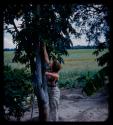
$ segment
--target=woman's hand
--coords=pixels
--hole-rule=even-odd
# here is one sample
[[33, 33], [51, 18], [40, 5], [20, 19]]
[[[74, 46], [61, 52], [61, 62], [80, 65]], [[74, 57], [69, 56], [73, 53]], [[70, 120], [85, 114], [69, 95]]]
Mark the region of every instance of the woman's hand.
[[48, 75], [48, 72], [45, 72], [45, 75]]

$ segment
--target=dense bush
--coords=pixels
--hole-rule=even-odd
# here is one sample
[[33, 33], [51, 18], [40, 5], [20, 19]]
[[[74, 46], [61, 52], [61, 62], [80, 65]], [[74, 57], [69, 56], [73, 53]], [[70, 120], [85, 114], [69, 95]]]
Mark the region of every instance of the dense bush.
[[88, 71], [87, 75], [80, 76], [77, 80], [79, 80], [77, 81], [83, 83], [81, 84], [83, 89], [83, 93], [84, 92], [89, 96], [96, 92], [102, 87], [103, 87], [105, 83], [105, 79], [104, 72], [98, 72], [94, 74], [90, 74]]
[[62, 88], [62, 87], [67, 88], [74, 88], [79, 87], [83, 88], [83, 92], [84, 92], [88, 95], [92, 95], [93, 93], [98, 91], [100, 88], [104, 86], [106, 73], [104, 72], [106, 71], [99, 70], [101, 71], [96, 72], [98, 71], [92, 71], [88, 72], [90, 71], [82, 72], [70, 72], [64, 73], [66, 72], [60, 73], [59, 87]]
[[24, 114], [24, 113], [27, 109], [26, 110], [25, 105], [26, 104], [22, 103], [27, 101], [27, 97], [28, 97], [30, 93], [32, 93], [33, 89], [32, 91], [31, 78], [29, 71], [28, 73], [27, 70], [23, 69], [13, 69], [12, 71], [11, 67], [7, 66], [4, 66], [4, 82], [5, 94], [5, 98], [4, 105], [8, 110], [7, 115], [6, 113], [7, 118], [10, 118], [10, 116], [14, 116], [17, 120], [21, 120], [20, 119]]
[[[69, 88], [84, 87], [86, 82], [84, 81], [86, 80], [82, 80], [87, 76], [87, 72], [89, 71], [84, 71], [80, 72], [82, 71], [76, 72], [78, 71], [74, 71], [72, 72], [62, 72], [60, 73], [59, 86], [59, 87], [63, 88], [61, 87]], [[90, 71], [91, 77], [98, 71]]]
[[76, 72], [62, 72], [60, 73], [59, 86], [61, 89], [63, 87], [68, 88], [72, 88], [76, 87], [76, 79], [77, 79], [79, 74]]

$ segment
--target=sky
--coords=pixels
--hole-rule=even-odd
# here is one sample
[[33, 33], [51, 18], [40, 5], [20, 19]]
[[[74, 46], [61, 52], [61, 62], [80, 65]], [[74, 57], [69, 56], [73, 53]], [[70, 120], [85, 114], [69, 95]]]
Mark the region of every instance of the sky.
[[[16, 44], [13, 43], [12, 36], [8, 33], [4, 32], [4, 41], [3, 39], [4, 43], [3, 41], [4, 45], [3, 43], [4, 48], [11, 48], [9, 49], [14, 48], [16, 47]], [[81, 38], [82, 39], [78, 39], [71, 37], [72, 43], [73, 41], [73, 46], [81, 45], [86, 46], [88, 45], [88, 42], [86, 42], [85, 38], [86, 37], [82, 35]]]
[[4, 43], [4, 45], [3, 43], [4, 48], [15, 48], [17, 46], [13, 44], [12, 40], [12, 36], [8, 33], [4, 33], [4, 41], [3, 39]]
[[[12, 36], [8, 33], [4, 33], [4, 45], [3, 43], [5, 49], [6, 48], [11, 48], [9, 49], [14, 48], [16, 47], [16, 43], [15, 45], [12, 41]], [[81, 39], [77, 39], [73, 38], [71, 39], [73, 43], [74, 46], [79, 45], [87, 45], [88, 44], [85, 40], [84, 36], [83, 35]]]

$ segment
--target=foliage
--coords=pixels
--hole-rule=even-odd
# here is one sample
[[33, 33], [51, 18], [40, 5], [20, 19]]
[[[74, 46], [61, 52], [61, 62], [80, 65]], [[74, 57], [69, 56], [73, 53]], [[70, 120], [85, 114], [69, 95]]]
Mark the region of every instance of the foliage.
[[[90, 43], [88, 44], [93, 43], [97, 48], [96, 54], [100, 52], [102, 49], [107, 48], [109, 49], [110, 40], [109, 33], [109, 18], [110, 12], [108, 8], [108, 7], [103, 4], [95, 5], [97, 4], [88, 4], [84, 5], [78, 4], [47, 4], [35, 5], [31, 3], [27, 3], [29, 4], [23, 4], [17, 5], [17, 4], [5, 6], [7, 7], [4, 10], [4, 19], [5, 27], [6, 31], [11, 33], [13, 37], [13, 42], [17, 43], [15, 55], [13, 61], [18, 62], [24, 63], [28, 66], [30, 65], [34, 66], [35, 64], [35, 51], [37, 44], [40, 44], [41, 48], [45, 42], [47, 46], [47, 50], [50, 58], [57, 58], [60, 62], [64, 62], [62, 55], [68, 55], [68, 53], [67, 49], [71, 47], [72, 46], [72, 42], [70, 38], [70, 34], [74, 36], [75, 38], [79, 38], [83, 35], [86, 35], [86, 40]], [[106, 56], [96, 59], [99, 63], [99, 65], [103, 65], [104, 62], [106, 62], [108, 66], [110, 61], [109, 52]], [[20, 19], [20, 17], [22, 22], [18, 28], [15, 23], [15, 18], [16, 20]], [[14, 29], [7, 28], [10, 23], [14, 28]], [[104, 43], [101, 38], [103, 35], [104, 39]], [[29, 62], [31, 61], [32, 63]]]
[[[98, 65], [104, 67], [100, 70], [105, 73], [106, 71], [106, 75], [109, 76], [109, 72], [110, 68], [109, 69], [110, 63], [110, 41], [110, 22], [110, 11], [108, 7], [104, 5], [98, 5], [92, 4], [94, 5], [89, 4], [87, 5], [80, 5], [76, 7], [74, 11], [76, 12], [73, 18], [72, 22], [74, 22], [75, 27], [79, 29], [78, 32], [79, 33], [83, 34], [86, 38], [86, 40], [90, 43], [88, 44], [93, 43], [93, 46], [94, 44], [96, 49], [95, 52], [93, 54], [97, 56], [97, 59]], [[101, 54], [107, 47], [108, 49], [109, 50], [105, 53]], [[102, 38], [103, 36], [103, 40]]]
[[[31, 68], [31, 72], [33, 73], [35, 72], [36, 64], [36, 54], [37, 48], [41, 47], [41, 51], [40, 54], [43, 54], [43, 45], [46, 43], [48, 53], [50, 58], [57, 58], [60, 62], [64, 62], [63, 61], [62, 55], [68, 55], [67, 49], [71, 47], [72, 46], [72, 42], [70, 38], [70, 34], [75, 36], [75, 38], [79, 38], [82, 36], [80, 35], [85, 35], [88, 42], [94, 42], [94, 44], [98, 46], [102, 42], [100, 38], [101, 38], [102, 34], [105, 38], [106, 45], [109, 47], [110, 42], [109, 35], [108, 16], [109, 16], [108, 9], [105, 5], [101, 5], [89, 4], [85, 5], [69, 4], [43, 4], [37, 5], [30, 3], [26, 3], [28, 4], [24, 4], [16, 5], [18, 4], [10, 5], [12, 4], [7, 5], [4, 9], [4, 17], [5, 29], [11, 34], [13, 38], [13, 42], [16, 43], [16, 48], [15, 55], [13, 59], [13, 61], [22, 63]], [[88, 75], [84, 77], [85, 82], [86, 81], [85, 91], [89, 96], [94, 90], [95, 92], [95, 86], [97, 89], [99, 84], [96, 87], [94, 80], [94, 79]], [[97, 59], [98, 60], [100, 65], [106, 64], [103, 62], [107, 62], [107, 66], [109, 63], [109, 53], [102, 57], [100, 58], [101, 62]], [[14, 20], [19, 20], [17, 19], [21, 19], [22, 22], [19, 27], [19, 29]], [[17, 81], [17, 85], [24, 82], [26, 80], [22, 81], [21, 80], [23, 79], [19, 79], [19, 84]], [[9, 24], [13, 26], [13, 29], [8, 28]], [[70, 24], [75, 23], [74, 27]], [[69, 80], [65, 82], [67, 82], [68, 86], [69, 84]], [[40, 76], [40, 72], [38, 75]], [[16, 112], [18, 113], [18, 109]], [[15, 79], [14, 82], [16, 82]], [[98, 76], [96, 79], [97, 80]], [[100, 81], [100, 76], [99, 79]], [[99, 83], [98, 81], [96, 82]], [[20, 109], [21, 105], [19, 108]]]
[[59, 83], [58, 81], [59, 85], [59, 87], [60, 87], [63, 88], [61, 87], [68, 88], [72, 88], [76, 87], [76, 80], [77, 78], [80, 74], [75, 71], [68, 71], [68, 69], [66, 73], [65, 71], [60, 73]]
[[[32, 5], [29, 4], [25, 5], [20, 5], [23, 7], [20, 7], [21, 12], [20, 17], [22, 17], [22, 21], [23, 21], [20, 27], [20, 31], [17, 32], [15, 28], [15, 36], [13, 32], [12, 34], [15, 42], [17, 43], [17, 49], [15, 54], [14, 61], [18, 62], [19, 61], [22, 63], [26, 63], [26, 65], [29, 65], [29, 57], [30, 59], [28, 52], [34, 59], [35, 55], [34, 51], [35, 49], [35, 43], [34, 41], [38, 42], [41, 41], [41, 43], [45, 42], [47, 46], [47, 50], [49, 54], [49, 57], [56, 58], [60, 60], [60, 62], [63, 62], [62, 55], [68, 55], [68, 51], [65, 50], [70, 47], [71, 43], [70, 34], [72, 35], [73, 34], [75, 38], [80, 38], [82, 34], [83, 35], [86, 35], [86, 40], [90, 43], [88, 44], [93, 43], [97, 49], [94, 53], [97, 56], [105, 49], [108, 48], [109, 50], [109, 41], [110, 39], [108, 33], [109, 35], [109, 24], [108, 26], [109, 12], [107, 6], [103, 5], [97, 5], [93, 4], [81, 5], [72, 4], [66, 5], [68, 4], [60, 5], [54, 4], [48, 5], [45, 4], [40, 6], [39, 10], [37, 10], [35, 5], [31, 4]], [[11, 23], [15, 27], [14, 23], [15, 15], [18, 19], [18, 14], [16, 13], [11, 13], [13, 9], [9, 5], [4, 12], [5, 18], [5, 23], [7, 24]], [[102, 68], [108, 73], [108, 67], [110, 60], [110, 56], [109, 51], [98, 57], [97, 57], [97, 61], [99, 65], [100, 66], [104, 66], [106, 63], [106, 67]], [[100, 41], [102, 36], [104, 37], [104, 42]], [[9, 14], [13, 16], [13, 18], [8, 17], [8, 13]], [[74, 82], [70, 79], [72, 86], [73, 86]], [[69, 80], [65, 82], [65, 83], [70, 84]], [[10, 19], [9, 23], [6, 21]], [[23, 50], [25, 50], [25, 53], [23, 53]], [[63, 82], [62, 85], [64, 84]]]
[[83, 91], [84, 92], [89, 96], [98, 91], [101, 87], [105, 86], [106, 72], [105, 70], [100, 70], [98, 71], [89, 71], [75, 72], [61, 73], [59, 83], [59, 87], [68, 88], [72, 88], [81, 87]]
[[[13, 42], [14, 42], [17, 44], [16, 49], [15, 56], [13, 60], [17, 62], [26, 63], [26, 65], [30, 65], [29, 64], [30, 59], [34, 60], [35, 56], [35, 50], [38, 43], [40, 43], [41, 48], [43, 45], [41, 44], [46, 43], [48, 52], [51, 59], [52, 58], [57, 58], [60, 62], [63, 61], [61, 57], [62, 54], [68, 55], [66, 49], [70, 47], [72, 44], [72, 43], [69, 37], [69, 32], [68, 34], [67, 28], [70, 32], [74, 32], [74, 30], [69, 22], [67, 18], [69, 17], [71, 13], [72, 13], [71, 8], [72, 5], [60, 5], [54, 4], [48, 5], [50, 4], [36, 5], [32, 4], [20, 5], [19, 6], [15, 4], [12, 6], [13, 5], [8, 5], [4, 10], [4, 19], [5, 25], [6, 23], [5, 29], [12, 34], [13, 38]], [[22, 23], [19, 28], [20, 28], [19, 31], [15, 23], [15, 19], [19, 20], [17, 19], [21, 18], [22, 22]], [[9, 25], [9, 24], [13, 25], [14, 29], [9, 29], [7, 25]], [[26, 52], [24, 53], [23, 54], [23, 49]], [[17, 7], [16, 11], [14, 11], [16, 7]], [[24, 57], [24, 61], [23, 59]]]
[[75, 28], [78, 32], [79, 33], [83, 35], [85, 35], [86, 39], [89, 43], [89, 44], [92, 43], [97, 46], [97, 45], [103, 41], [100, 37], [103, 36], [105, 40], [105, 43], [108, 44], [108, 39], [107, 35], [109, 31], [109, 26], [108, 21], [109, 11], [107, 7], [107, 6], [100, 4], [101, 5], [91, 4], [87, 4], [85, 5], [81, 5], [75, 6], [74, 10], [75, 12], [74, 16], [73, 17], [72, 21], [74, 24]]
[[[89, 4], [87, 5], [82, 5], [75, 7], [75, 9], [74, 11], [76, 12], [73, 18], [72, 22], [74, 22], [75, 27], [79, 29], [78, 32], [79, 33], [83, 34], [86, 38], [86, 39], [90, 45], [90, 43], [93, 43], [93, 46], [94, 44], [96, 49], [95, 52], [92, 54], [94, 54], [98, 57], [97, 58], [98, 65], [104, 67], [102, 70], [105, 70], [107, 76], [109, 76], [109, 72], [110, 60], [111, 56], [110, 58], [110, 26], [110, 11], [108, 7], [104, 5], [98, 5], [92, 4], [94, 5]], [[107, 53], [101, 54], [107, 47], [108, 49]]]
[[[19, 61], [22, 63], [29, 63], [29, 61], [30, 57], [34, 58], [35, 56], [36, 43], [42, 42], [41, 43], [41, 47], [43, 43], [46, 43], [48, 51], [50, 57], [59, 59], [60, 62], [63, 62], [62, 55], [66, 55], [69, 53], [65, 50], [72, 46], [72, 43], [70, 38], [70, 34], [75, 36], [73, 37], [78, 38], [80, 38], [82, 34], [86, 36], [86, 40], [90, 43], [95, 43], [93, 44], [98, 45], [101, 41], [100, 37], [103, 35], [105, 38], [106, 43], [108, 44], [108, 35], [109, 27], [107, 23], [108, 19], [108, 9], [105, 5], [99, 4], [101, 5], [89, 4], [84, 5], [70, 4], [49, 4], [35, 5], [31, 3], [31, 4], [27, 3], [29, 4], [16, 5], [15, 3], [12, 7], [12, 5], [8, 5], [4, 10], [4, 21], [6, 25], [6, 30], [12, 34], [14, 42], [16, 42], [17, 46], [14, 61], [18, 62]], [[14, 20], [21, 18], [22, 23], [20, 24], [19, 29], [16, 25]], [[8, 25], [11, 24], [14, 28], [13, 30], [8, 28], [7, 25]], [[25, 53], [21, 52], [25, 49]], [[73, 23], [74, 27], [71, 25]]]
[[77, 80], [79, 81], [77, 82], [82, 82], [83, 92], [84, 92], [89, 96], [98, 91], [101, 87], [105, 85], [105, 76], [104, 72], [98, 72], [95, 74], [91, 74], [89, 71], [86, 75], [80, 76]]
[[[60, 73], [59, 86], [59, 87], [63, 88], [61, 87], [67, 88], [71, 88], [82, 87], [83, 88], [86, 84], [85, 77], [87, 76], [87, 72], [90, 72], [85, 70], [86, 71], [75, 71], [71, 70], [73, 71], [63, 72]], [[89, 69], [92, 71], [90, 71], [91, 77], [94, 77], [92, 76], [98, 72], [96, 71], [95, 71], [92, 69], [93, 70]]]
[[7, 109], [8, 107], [8, 114], [5, 114], [9, 117], [7, 118], [10, 118], [10, 116], [13, 116], [18, 119], [16, 120], [20, 120], [20, 119], [24, 114], [24, 113], [27, 109], [23, 103], [27, 101], [27, 98], [30, 93], [32, 93], [33, 89], [32, 91], [31, 81], [31, 77], [29, 73], [24, 70], [26, 69], [14, 69], [12, 70], [10, 66], [4, 66], [4, 82], [5, 98], [4, 96], [5, 100], [4, 105]]
[[106, 76], [109, 76], [109, 72], [110, 58], [110, 53], [108, 50], [105, 54], [104, 52], [100, 57], [100, 53], [101, 53], [107, 48], [106, 43], [100, 43], [99, 45], [98, 43], [98, 48], [92, 53], [97, 56], [97, 59], [98, 65], [103, 67], [100, 71], [100, 72], [104, 72]]

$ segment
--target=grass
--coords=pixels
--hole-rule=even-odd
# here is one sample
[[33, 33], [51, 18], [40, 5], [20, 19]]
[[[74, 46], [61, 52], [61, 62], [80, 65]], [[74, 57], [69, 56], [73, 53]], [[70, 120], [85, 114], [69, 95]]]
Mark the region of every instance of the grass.
[[[68, 50], [69, 56], [63, 56], [64, 60], [65, 63], [63, 64], [62, 65], [63, 68], [62, 69], [60, 72], [60, 76], [59, 83], [60, 87], [64, 87], [65, 86], [70, 87], [68, 86], [73, 87], [80, 83], [77, 82], [77, 78], [84, 74], [86, 74], [87, 75], [89, 71], [90, 74], [94, 74], [95, 73], [103, 67], [98, 66], [96, 59], [96, 56], [92, 54], [94, 51], [94, 49], [77, 49], [75, 50]], [[9, 65], [13, 68], [24, 68], [25, 66], [25, 65], [18, 63], [12, 63], [13, 55], [14, 57], [14, 52], [12, 51], [5, 51], [4, 54], [4, 63], [5, 65]], [[106, 50], [105, 51], [106, 53]]]
[[12, 69], [13, 68], [17, 68], [20, 69], [25, 67], [25, 65], [20, 63], [16, 63], [12, 62], [12, 60], [14, 56], [14, 51], [4, 51], [4, 64], [6, 65], [10, 65]]
[[84, 71], [88, 70], [86, 71], [97, 70], [101, 68], [102, 67], [99, 67], [96, 61], [96, 56], [91, 54], [94, 52], [94, 49], [79, 49], [75, 50], [68, 50], [69, 54], [70, 55], [66, 57], [65, 55], [64, 57], [65, 65], [64, 63], [62, 72], [67, 72], [67, 71], [71, 72], [74, 71], [78, 72], [80, 71]]

